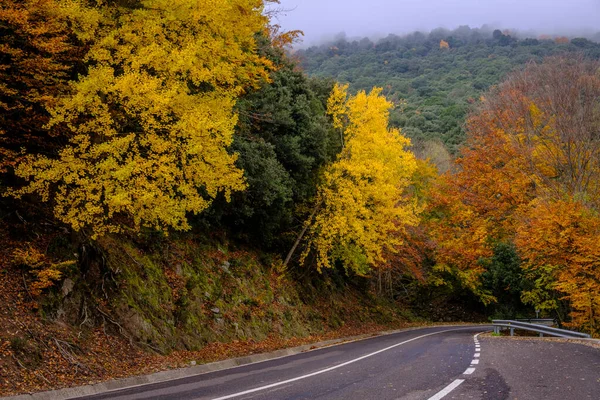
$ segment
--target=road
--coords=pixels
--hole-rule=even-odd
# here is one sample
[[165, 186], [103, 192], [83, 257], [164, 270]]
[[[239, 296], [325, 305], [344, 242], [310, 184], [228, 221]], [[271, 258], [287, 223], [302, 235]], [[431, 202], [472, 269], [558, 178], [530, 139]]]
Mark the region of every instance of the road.
[[600, 399], [600, 350], [586, 345], [543, 340], [482, 337], [477, 335], [492, 328], [484, 326], [463, 327], [432, 327], [381, 336], [231, 369], [81, 398], [88, 400], [113, 399], [131, 400], [136, 399], [210, 399], [215, 400], [238, 399], [268, 400], [287, 399], [299, 400], [304, 399], [407, 399], [484, 399], [489, 400], [512, 399]]

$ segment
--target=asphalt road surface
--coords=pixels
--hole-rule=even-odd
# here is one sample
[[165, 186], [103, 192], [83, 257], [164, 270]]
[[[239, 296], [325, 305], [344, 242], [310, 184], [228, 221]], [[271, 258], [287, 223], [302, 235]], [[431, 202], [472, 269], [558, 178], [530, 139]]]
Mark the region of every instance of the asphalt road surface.
[[600, 399], [600, 349], [578, 344], [545, 340], [479, 337], [479, 333], [491, 330], [489, 326], [469, 326], [465, 327], [433, 327], [397, 333], [312, 351], [278, 359], [161, 383], [152, 384], [86, 397], [87, 400], [114, 399], [210, 399], [215, 400], [238, 399], [268, 400], [337, 399], [426, 399], [490, 399], [558, 399], [563, 400]]

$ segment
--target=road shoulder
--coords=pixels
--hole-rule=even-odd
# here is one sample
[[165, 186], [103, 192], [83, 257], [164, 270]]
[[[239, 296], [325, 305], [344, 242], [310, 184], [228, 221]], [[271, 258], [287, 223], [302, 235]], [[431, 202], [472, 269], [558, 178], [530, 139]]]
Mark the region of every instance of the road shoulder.
[[527, 399], [561, 400], [568, 399], [595, 399], [600, 391], [600, 340], [581, 340], [553, 338], [511, 337], [495, 337], [482, 334], [480, 363], [477, 370], [450, 398], [469, 398], [486, 400]]

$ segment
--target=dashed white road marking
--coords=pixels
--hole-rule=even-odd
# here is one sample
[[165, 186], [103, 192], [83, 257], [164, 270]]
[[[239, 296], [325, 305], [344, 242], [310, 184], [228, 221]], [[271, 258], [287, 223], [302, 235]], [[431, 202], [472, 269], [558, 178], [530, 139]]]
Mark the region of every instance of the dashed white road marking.
[[471, 362], [471, 367], [467, 368], [463, 374], [464, 375], [472, 375], [476, 368], [472, 366], [474, 365], [478, 365], [479, 363], [479, 358], [481, 353], [481, 349], [480, 344], [478, 340], [478, 337], [480, 333], [474, 335], [475, 351], [474, 357], [472, 361]]
[[465, 379], [457, 379], [451, 383], [439, 392], [433, 396], [428, 399], [429, 400], [440, 400], [465, 381], [463, 380]]
[[[465, 381], [465, 379], [457, 379], [451, 383], [433, 396], [427, 400], [439, 400], [447, 395]], [[474, 341], [476, 346], [475, 351], [474, 358], [471, 363], [471, 365], [475, 365], [479, 364], [479, 360], [481, 349], [480, 351], [480, 346], [477, 336], [478, 338], [479, 333], [474, 336]], [[470, 367], [465, 370], [464, 375], [470, 375], [475, 371], [475, 367]]]

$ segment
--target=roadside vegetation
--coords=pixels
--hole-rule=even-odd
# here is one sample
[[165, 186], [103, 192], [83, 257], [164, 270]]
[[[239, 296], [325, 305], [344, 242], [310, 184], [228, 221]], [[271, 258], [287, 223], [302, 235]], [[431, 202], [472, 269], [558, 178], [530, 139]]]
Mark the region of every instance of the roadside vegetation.
[[[0, 275], [0, 394], [10, 394], [80, 384], [208, 361], [317, 340], [435, 321], [484, 321], [489, 317], [530, 316], [536, 307], [569, 327], [600, 334], [600, 241], [598, 138], [600, 123], [600, 45], [584, 39], [513, 39], [509, 34], [463, 29], [389, 38], [377, 43], [343, 41], [298, 53], [301, 65], [286, 53], [300, 32], [280, 32], [263, 13], [263, 0], [232, 0], [222, 7], [185, 0], [106, 1], [7, 0], [0, 11]], [[576, 55], [545, 57], [576, 49]]]

